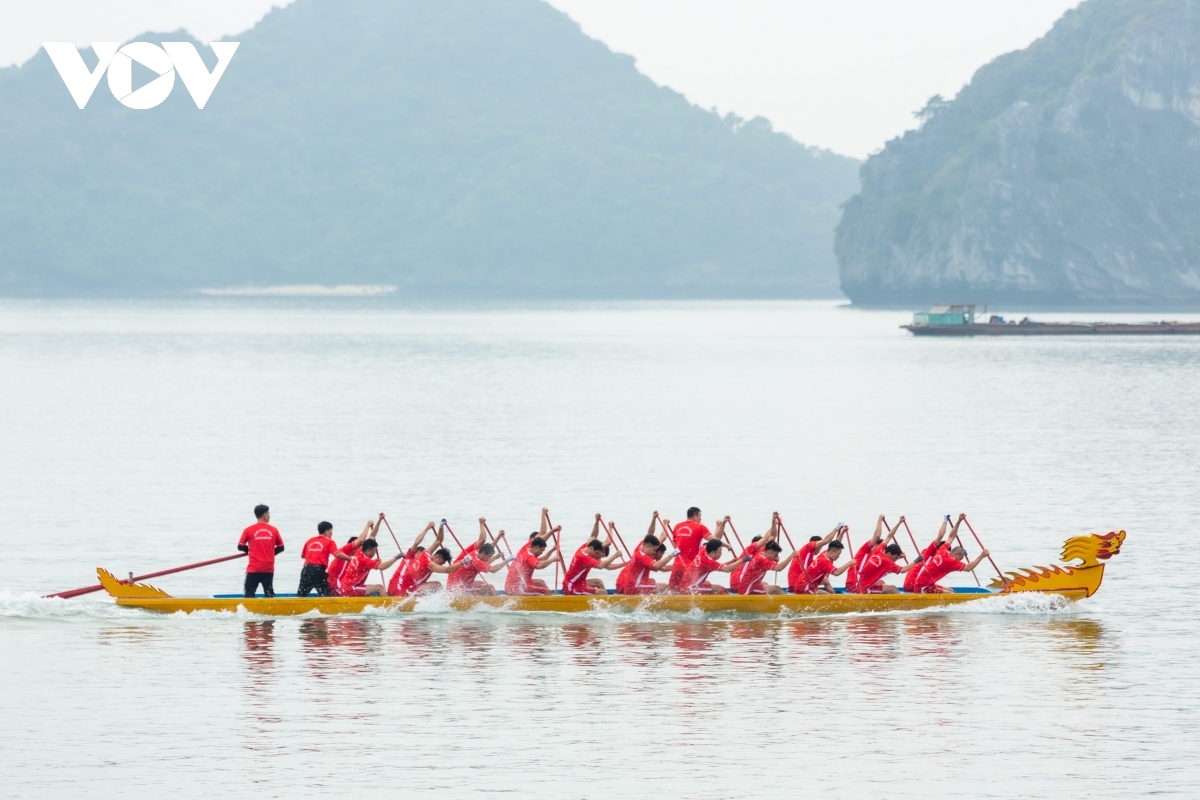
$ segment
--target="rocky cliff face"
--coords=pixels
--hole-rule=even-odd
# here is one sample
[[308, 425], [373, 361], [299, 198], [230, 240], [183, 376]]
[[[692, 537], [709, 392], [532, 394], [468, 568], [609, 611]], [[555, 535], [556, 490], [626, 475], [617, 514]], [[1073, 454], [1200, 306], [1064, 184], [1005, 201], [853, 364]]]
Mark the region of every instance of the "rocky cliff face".
[[1200, 305], [1200, 0], [1090, 0], [1063, 17], [1049, 34], [1024, 51], [1008, 54], [983, 68], [953, 102], [934, 100], [921, 113], [923, 126], [890, 143], [862, 167], [862, 192], [848, 202], [835, 239], [842, 289], [856, 303], [882, 305], [970, 301], [1012, 304], [1077, 306]]

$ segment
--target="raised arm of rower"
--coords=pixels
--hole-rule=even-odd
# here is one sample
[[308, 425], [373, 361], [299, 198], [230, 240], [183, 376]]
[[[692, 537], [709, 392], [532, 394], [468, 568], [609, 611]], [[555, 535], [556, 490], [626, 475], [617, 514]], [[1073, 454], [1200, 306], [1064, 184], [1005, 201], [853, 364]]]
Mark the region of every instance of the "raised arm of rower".
[[[589, 539], [589, 541], [599, 538], [599, 532], [601, 527], [602, 515], [598, 513], [595, 516], [593, 527]], [[608, 537], [605, 541], [606, 546], [611, 544], [611, 533], [609, 533]]]
[[488, 540], [488, 536], [486, 526], [486, 518], [480, 516], [479, 521], [479, 534], [475, 544], [477, 549], [484, 544]]
[[872, 537], [871, 536], [872, 547], [882, 541], [885, 516], [881, 514], [878, 518]]
[[965, 513], [960, 513], [952, 528], [949, 541], [958, 541], [959, 546], [963, 546], [958, 533], [960, 527], [965, 518]]
[[362, 531], [356, 541], [356, 545], [360, 548], [365, 541], [370, 538], [374, 538], [374, 533], [372, 529], [373, 524], [378, 524], [368, 520]]
[[725, 536], [725, 530], [727, 523], [729, 523], [731, 518], [729, 516], [725, 516], [717, 521], [714, 531], [711, 538], [719, 540], [724, 540]]
[[899, 529], [904, 523], [906, 518], [902, 514], [895, 525], [890, 528], [888, 535], [884, 543], [885, 546], [894, 540]]
[[[414, 553], [429, 532], [436, 531], [436, 524], [431, 520], [415, 539], [408, 553]], [[440, 534], [436, 534], [431, 550], [437, 550], [441, 540]]]

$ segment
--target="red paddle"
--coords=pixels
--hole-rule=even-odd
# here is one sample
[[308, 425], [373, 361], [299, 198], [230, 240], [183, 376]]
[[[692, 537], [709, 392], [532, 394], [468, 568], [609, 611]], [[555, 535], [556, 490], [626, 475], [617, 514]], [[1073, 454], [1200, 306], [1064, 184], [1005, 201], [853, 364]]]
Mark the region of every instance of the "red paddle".
[[[992, 565], [1006, 589], [1010, 587], [1010, 582], [1001, 571], [989, 554], [987, 558]], [[982, 551], [987, 549], [982, 542], [970, 523], [964, 515], [963, 520], [967, 525], [977, 543]]]
[[561, 566], [565, 577], [567, 570], [563, 556], [561, 542], [561, 533], [556, 533], [547, 510], [544, 514], [548, 532], [554, 536], [557, 559], [555, 575], [555, 585], [558, 585], [558, 572], [559, 566]]
[[[246, 557], [247, 553], [236, 553], [238, 554], [208, 560], [178, 567], [133, 577], [129, 580], [123, 580], [122, 583], [130, 583], [161, 576], [176, 573], [235, 559]], [[70, 598], [103, 590], [103, 585], [97, 585], [69, 590], [44, 596], [48, 598]]]
[[461, 543], [446, 520], [444, 519], [440, 522], [450, 533], [456, 544], [459, 547], [460, 551], [465, 550]]
[[[483, 524], [485, 531], [499, 553], [503, 556], [503, 552], [499, 545], [499, 540], [492, 533], [486, 521]], [[511, 556], [512, 552], [510, 547], [509, 555]]]
[[617, 541], [625, 552], [627, 559], [632, 559], [631, 552], [625, 544], [616, 527], [615, 523], [605, 523], [602, 519], [602, 523], [612, 536], [615, 536]]

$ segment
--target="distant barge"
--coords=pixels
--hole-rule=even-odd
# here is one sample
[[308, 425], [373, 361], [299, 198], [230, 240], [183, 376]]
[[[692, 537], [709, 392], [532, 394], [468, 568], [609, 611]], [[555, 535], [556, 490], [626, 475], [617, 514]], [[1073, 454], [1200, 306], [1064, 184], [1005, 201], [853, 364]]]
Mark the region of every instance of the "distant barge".
[[1099, 322], [1083, 323], [1055, 323], [1035, 322], [1027, 318], [1018, 321], [1005, 321], [1003, 317], [992, 315], [987, 322], [976, 322], [976, 317], [986, 313], [986, 306], [965, 304], [936, 306], [925, 312], [916, 313], [912, 324], [901, 326], [915, 335], [950, 337], [989, 336], [1100, 335], [1200, 335], [1200, 322], [1182, 322], [1166, 321], [1128, 324]]

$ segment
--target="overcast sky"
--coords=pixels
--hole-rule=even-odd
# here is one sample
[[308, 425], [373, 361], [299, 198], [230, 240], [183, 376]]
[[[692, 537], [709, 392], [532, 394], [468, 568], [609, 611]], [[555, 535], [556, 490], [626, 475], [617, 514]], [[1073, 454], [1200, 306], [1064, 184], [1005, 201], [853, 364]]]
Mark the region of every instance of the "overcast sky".
[[[952, 97], [978, 68], [1000, 54], [1026, 46], [1049, 30], [1055, 20], [1080, 0], [551, 0], [552, 4], [574, 17], [588, 34], [636, 58], [640, 69], [655, 81], [678, 90], [699, 105], [748, 117], [761, 115], [802, 142], [862, 158], [915, 124], [912, 115], [934, 93]], [[186, 28], [204, 42], [248, 29], [278, 0], [0, 0], [0, 66], [23, 62], [36, 52], [42, 41], [98, 41], [127, 39], [144, 31]]]

